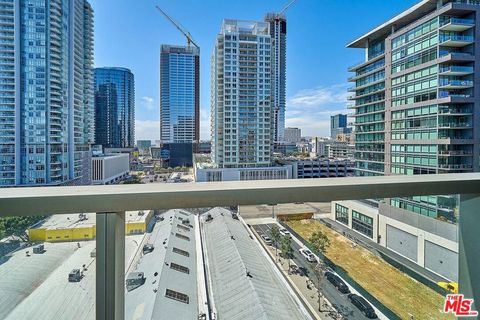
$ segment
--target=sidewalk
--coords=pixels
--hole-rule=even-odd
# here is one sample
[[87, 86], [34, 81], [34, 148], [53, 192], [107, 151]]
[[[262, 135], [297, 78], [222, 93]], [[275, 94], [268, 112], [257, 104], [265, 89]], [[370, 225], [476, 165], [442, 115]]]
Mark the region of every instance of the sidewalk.
[[[316, 319], [329, 320], [336, 319], [328, 314], [328, 311], [334, 311], [329, 302], [324, 298], [322, 298], [322, 310], [326, 310], [324, 312], [320, 312], [318, 306], [318, 292], [316, 287], [312, 285], [308, 289], [307, 284], [308, 277], [295, 274], [288, 274], [288, 261], [280, 256], [275, 256], [275, 248], [270, 246], [265, 245], [263, 241], [259, 240], [260, 243], [280, 271], [290, 284], [300, 298], [307, 306], [310, 313], [315, 315]], [[252, 231], [258, 239], [259, 237], [258, 233], [252, 227]], [[290, 260], [290, 265], [298, 267], [293, 260]], [[281, 250], [278, 250], [278, 254], [280, 254]]]

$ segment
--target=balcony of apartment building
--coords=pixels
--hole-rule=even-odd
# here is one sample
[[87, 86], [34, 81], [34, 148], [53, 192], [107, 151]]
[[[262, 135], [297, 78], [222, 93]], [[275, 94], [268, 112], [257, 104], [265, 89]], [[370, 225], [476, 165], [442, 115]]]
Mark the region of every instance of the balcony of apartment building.
[[[96, 246], [93, 265], [83, 266], [94, 274], [81, 281], [90, 281], [90, 287], [95, 288], [87, 300], [74, 303], [77, 313], [88, 299], [92, 309], [84, 311], [94, 313], [97, 319], [124, 319], [126, 308], [125, 271], [128, 266], [127, 253], [126, 221], [130, 217], [125, 211], [180, 208], [199, 208], [227, 206], [311, 202], [324, 202], [338, 200], [356, 200], [448, 194], [460, 194], [459, 245], [459, 289], [466, 297], [480, 300], [480, 276], [477, 271], [480, 260], [477, 241], [480, 222], [478, 211], [480, 204], [480, 173], [441, 175], [407, 176], [393, 176], [295, 180], [223, 182], [179, 184], [115, 185], [111, 186], [17, 188], [5, 189], [0, 193], [0, 211], [2, 217], [57, 214], [66, 216], [81, 212], [96, 212], [96, 241], [83, 250], [89, 258], [91, 249]], [[173, 299], [172, 310], [155, 307], [156, 316], [161, 318], [163, 314], [175, 312], [176, 308], [182, 312], [187, 308], [197, 309], [196, 296], [187, 296], [164, 288], [156, 294], [157, 299]], [[177, 222], [173, 225], [175, 241], [186, 245], [201, 241], [199, 236], [188, 238], [184, 235], [192, 225], [197, 225], [200, 214], [181, 225], [182, 212], [177, 212], [175, 217], [165, 219]], [[222, 227], [223, 215], [217, 214], [214, 218], [216, 229], [223, 227], [221, 234], [234, 232], [227, 247], [230, 252], [235, 251], [236, 245], [246, 244], [236, 232], [238, 228], [229, 223]], [[193, 288], [202, 277], [193, 264], [189, 264], [189, 269], [181, 268], [177, 262], [167, 269], [175, 269], [171, 276], [178, 280], [184, 274], [190, 274], [189, 284], [178, 291], [189, 290], [193, 274]], [[28, 307], [44, 311], [42, 306], [48, 302], [37, 300], [33, 294], [28, 301], [35, 302]], [[150, 280], [154, 278], [153, 272], [144, 276], [151, 277], [144, 286], [148, 289], [148, 295], [155, 297], [151, 290]], [[173, 248], [179, 259], [189, 252]], [[228, 279], [236, 283], [236, 277], [246, 277], [243, 271]], [[62, 274], [77, 266], [71, 265], [60, 270]], [[150, 257], [159, 253], [163, 236], [158, 247]], [[68, 309], [66, 304], [61, 306], [58, 314]], [[252, 276], [255, 281], [257, 269], [251, 269]], [[146, 294], [140, 297], [139, 303], [148, 298]], [[246, 236], [250, 247], [255, 243]], [[58, 296], [59, 292], [52, 289], [51, 294]], [[223, 245], [222, 241], [218, 238], [216, 242]], [[37, 259], [22, 256], [23, 259]], [[209, 315], [202, 319], [211, 319]], [[207, 310], [204, 303], [202, 309]]]
[[473, 19], [460, 18], [452, 17], [448, 17], [442, 16], [441, 19], [439, 30], [444, 31], [462, 32], [470, 29], [474, 27], [475, 25], [475, 20]]
[[474, 37], [471, 35], [466, 35], [461, 33], [455, 32], [442, 32], [440, 33], [439, 42], [440, 46], [445, 47], [452, 47], [459, 48], [464, 47], [470, 45], [474, 43]]

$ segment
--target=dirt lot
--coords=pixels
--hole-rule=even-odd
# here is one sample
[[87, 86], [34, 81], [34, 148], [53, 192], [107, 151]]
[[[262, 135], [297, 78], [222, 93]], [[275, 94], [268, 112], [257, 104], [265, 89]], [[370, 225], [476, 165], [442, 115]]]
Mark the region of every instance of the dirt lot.
[[450, 315], [441, 314], [444, 299], [441, 295], [403, 273], [362, 247], [356, 246], [349, 240], [315, 220], [303, 220], [301, 221], [291, 221], [287, 224], [307, 240], [314, 231], [321, 230], [327, 235], [331, 242], [331, 247], [326, 251], [326, 256], [342, 268], [365, 289], [380, 301], [403, 319], [410, 319], [409, 313], [413, 315], [415, 319], [455, 319]]

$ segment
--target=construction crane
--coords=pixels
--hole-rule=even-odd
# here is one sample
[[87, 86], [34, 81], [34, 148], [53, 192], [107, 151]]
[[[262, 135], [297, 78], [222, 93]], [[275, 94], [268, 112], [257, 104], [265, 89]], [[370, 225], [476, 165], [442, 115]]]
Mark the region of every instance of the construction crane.
[[293, 0], [291, 1], [283, 7], [281, 11], [279, 13], [280, 15], [284, 13], [288, 8], [296, 2], [296, 0]]
[[177, 29], [186, 37], [187, 41], [189, 47], [191, 43], [192, 44], [197, 48], [200, 49], [200, 48], [193, 39], [190, 33], [183, 27], [177, 22], [174, 20], [164, 11], [163, 11], [157, 4], [156, 9], [159, 10]]

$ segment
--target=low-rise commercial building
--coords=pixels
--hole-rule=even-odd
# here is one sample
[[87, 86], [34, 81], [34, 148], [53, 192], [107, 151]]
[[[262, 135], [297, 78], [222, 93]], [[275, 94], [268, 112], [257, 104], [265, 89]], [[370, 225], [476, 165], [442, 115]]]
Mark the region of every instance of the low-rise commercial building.
[[[78, 241], [95, 239], [96, 233], [96, 213], [83, 213], [81, 214], [71, 214], [53, 215], [29, 229], [28, 233], [30, 241], [55, 242]], [[153, 211], [127, 211], [125, 215], [125, 231], [126, 235], [142, 234], [146, 232], [153, 216]]]
[[128, 175], [130, 168], [129, 158], [129, 154], [123, 153], [112, 155], [107, 155], [92, 157], [92, 180], [93, 184], [100, 184], [102, 185], [114, 183], [120, 181]]
[[288, 179], [292, 179], [292, 164], [263, 167], [231, 168], [220, 168], [211, 161], [209, 156], [200, 155], [196, 155], [193, 168], [194, 174], [194, 178], [196, 182], [230, 181], [255, 180], [267, 180]]
[[308, 159], [296, 159], [291, 162], [293, 171], [292, 178], [295, 179], [319, 178], [334, 177], [345, 177], [354, 175], [354, 162], [349, 160], [337, 159], [331, 159], [312, 158]]

